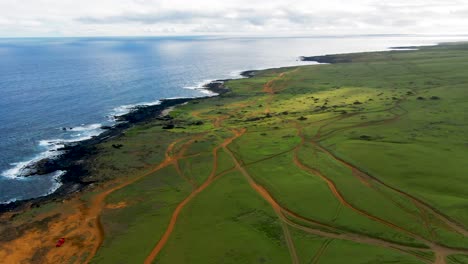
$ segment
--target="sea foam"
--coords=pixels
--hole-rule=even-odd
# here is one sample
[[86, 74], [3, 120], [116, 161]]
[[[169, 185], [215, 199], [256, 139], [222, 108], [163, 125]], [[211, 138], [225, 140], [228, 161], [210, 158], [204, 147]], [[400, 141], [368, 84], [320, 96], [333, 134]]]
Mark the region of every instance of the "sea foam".
[[64, 152], [60, 151], [67, 143], [72, 143], [81, 141], [86, 140], [98, 135], [104, 131], [101, 128], [102, 124], [92, 124], [88, 125], [83, 125], [79, 126], [66, 130], [67, 138], [49, 139], [44, 140], [40, 140], [38, 144], [43, 151], [39, 153], [39, 154], [28, 160], [17, 162], [11, 164], [11, 168], [4, 171], [0, 174], [1, 176], [14, 179], [21, 179], [30, 172], [28, 169], [29, 167], [43, 159], [48, 158], [55, 158]]
[[132, 111], [138, 107], [139, 106], [146, 106], [157, 105], [161, 104], [161, 101], [160, 100], [157, 100], [149, 102], [144, 102], [119, 106], [113, 109], [110, 114], [109, 117], [111, 121], [115, 121], [115, 116], [120, 116], [128, 113]]
[[[62, 185], [61, 180], [60, 181], [61, 177], [62, 176], [67, 172], [59, 170], [50, 174], [44, 175], [41, 176], [43, 177], [47, 177], [47, 176], [51, 177], [52, 184], [50, 188], [44, 193], [41, 195], [36, 197], [42, 197], [47, 196], [53, 193], [59, 189]], [[18, 201], [26, 199], [29, 199], [26, 197], [17, 197], [12, 199], [4, 200], [0, 200], [0, 204], [7, 204]], [[29, 178], [22, 178], [23, 180], [27, 180]]]
[[217, 96], [218, 94], [207, 89], [206, 85], [212, 82], [217, 81], [213, 79], [207, 79], [199, 82], [197, 82], [193, 85], [184, 86], [183, 88], [185, 89], [196, 90], [206, 96]]

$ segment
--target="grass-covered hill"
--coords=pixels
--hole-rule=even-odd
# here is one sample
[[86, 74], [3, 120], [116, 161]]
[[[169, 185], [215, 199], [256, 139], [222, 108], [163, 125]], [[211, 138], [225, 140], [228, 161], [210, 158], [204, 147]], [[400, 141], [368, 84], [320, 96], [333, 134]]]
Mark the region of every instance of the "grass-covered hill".
[[[331, 56], [335, 64], [306, 66], [259, 71], [251, 78], [227, 81], [226, 85], [231, 91], [221, 96], [191, 102], [178, 107], [170, 113], [171, 118], [155, 119], [127, 130], [124, 135], [98, 146], [99, 153], [92, 162], [90, 181], [98, 181], [91, 191], [77, 194], [65, 201], [52, 203], [17, 214], [3, 214], [0, 229], [0, 258], [7, 263], [156, 263], [325, 263], [468, 263], [468, 44], [446, 44], [413, 51], [398, 51], [339, 55]], [[67, 238], [63, 247], [55, 248], [55, 241], [61, 237]]]

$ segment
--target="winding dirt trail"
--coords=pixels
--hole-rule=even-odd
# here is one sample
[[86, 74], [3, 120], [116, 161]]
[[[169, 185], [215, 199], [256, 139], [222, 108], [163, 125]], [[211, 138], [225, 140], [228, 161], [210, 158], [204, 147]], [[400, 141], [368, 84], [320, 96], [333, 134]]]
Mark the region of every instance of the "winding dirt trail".
[[[169, 145], [165, 153], [165, 160], [151, 170], [137, 177], [131, 179], [122, 183], [99, 194], [94, 197], [87, 211], [88, 218], [86, 219], [88, 223], [90, 222], [94, 222], [94, 233], [95, 241], [94, 246], [85, 263], [89, 263], [96, 254], [98, 250], [102, 244], [104, 240], [104, 230], [100, 219], [100, 215], [102, 210], [105, 206], [105, 200], [110, 194], [138, 181], [145, 177], [154, 173], [170, 165], [174, 165], [178, 160], [185, 152], [183, 151], [178, 155], [173, 153], [175, 148], [177, 144], [186, 139], [184, 138], [180, 138]], [[195, 141], [193, 139], [183, 145], [191, 144]], [[202, 135], [197, 135], [196, 138], [198, 138]]]
[[[427, 211], [434, 215], [452, 230], [464, 236], [468, 236], [468, 229], [460, 223], [444, 214], [433, 206], [410, 194], [394, 187], [373, 176], [347, 161], [339, 157], [323, 146], [318, 142], [323, 140], [323, 136], [329, 136], [339, 131], [360, 127], [366, 127], [374, 125], [378, 125], [391, 123], [400, 120], [400, 118], [408, 113], [408, 111], [400, 105], [406, 98], [406, 97], [400, 100], [392, 107], [378, 112], [391, 112], [394, 116], [388, 119], [371, 121], [345, 127], [330, 131], [324, 135], [321, 135], [321, 130], [332, 123], [332, 121], [320, 127], [317, 133], [310, 141], [316, 147], [331, 158], [352, 170], [354, 175], [360, 179], [364, 178], [365, 182], [373, 182], [385, 188], [396, 192], [412, 201], [419, 209]], [[396, 109], [400, 109], [404, 113], [396, 114], [392, 112]], [[355, 115], [351, 115], [350, 116], [346, 116], [343, 118], [348, 118]], [[430, 232], [433, 237], [432, 228]], [[368, 183], [367, 186], [373, 188]]]
[[[300, 148], [306, 143], [306, 139], [302, 132], [302, 128], [295, 122], [301, 142], [293, 148], [245, 165], [228, 147], [232, 142], [246, 133], [246, 129], [231, 129], [233, 136], [224, 140], [221, 144], [212, 149], [213, 163], [211, 172], [207, 179], [199, 186], [193, 179], [184, 175], [179, 165], [179, 159], [186, 158], [185, 154], [193, 143], [206, 134], [197, 135], [189, 140], [176, 150], [177, 145], [188, 138], [180, 138], [169, 145], [165, 153], [165, 159], [149, 171], [141, 175], [119, 183], [100, 193], [95, 196], [87, 208], [83, 202], [77, 199], [69, 205], [81, 212], [63, 219], [58, 225], [69, 221], [75, 223], [87, 223], [75, 228], [70, 232], [65, 233], [69, 225], [56, 229], [50, 229], [55, 234], [66, 234], [67, 237], [79, 233], [90, 233], [90, 238], [86, 245], [71, 252], [77, 256], [85, 256], [88, 249], [92, 247], [91, 253], [86, 257], [85, 264], [90, 262], [102, 244], [105, 236], [100, 216], [106, 205], [105, 200], [111, 194], [139, 180], [168, 166], [175, 166], [177, 173], [193, 186], [193, 190], [174, 210], [164, 233], [145, 260], [145, 264], [153, 263], [169, 239], [174, 229], [180, 214], [187, 204], [219, 178], [227, 173], [237, 170], [245, 177], [251, 188], [270, 204], [280, 221], [286, 244], [288, 248], [292, 263], [296, 264], [300, 263], [291, 233], [289, 228], [293, 228], [328, 239], [322, 245], [312, 259], [312, 263], [317, 263], [331, 242], [336, 239], [383, 247], [416, 257], [425, 263], [445, 264], [447, 256], [454, 254], [468, 254], [468, 249], [458, 249], [439, 245], [434, 242], [434, 232], [431, 228], [429, 213], [435, 216], [453, 231], [468, 237], [468, 231], [464, 226], [440, 212], [436, 208], [404, 191], [391, 186], [338, 156], [320, 144], [320, 141], [338, 132], [353, 128], [384, 124], [399, 120], [407, 111], [400, 106], [401, 99], [393, 107], [375, 112], [389, 112], [395, 116], [387, 119], [370, 121], [323, 132], [333, 121], [337, 121], [352, 117], [363, 113], [351, 113], [314, 122], [307, 124], [329, 122], [319, 127], [317, 133], [308, 142], [332, 159], [352, 170], [354, 176], [358, 178], [362, 184], [379, 192], [375, 185], [396, 192], [412, 201], [420, 212], [419, 216], [431, 234], [431, 240], [379, 217], [357, 207], [346, 200], [333, 181], [318, 170], [308, 166], [301, 161], [298, 153]], [[296, 166], [312, 175], [317, 176], [326, 183], [334, 197], [341, 203], [333, 222], [337, 217], [342, 207], [346, 207], [369, 219], [406, 234], [426, 244], [428, 248], [405, 245], [379, 238], [354, 233], [326, 224], [304, 217], [281, 205], [269, 192], [266, 188], [256, 182], [252, 176], [248, 173], [245, 167], [286, 153], [294, 151], [293, 161]], [[287, 87], [275, 87], [274, 83], [282, 79], [293, 70], [281, 73], [263, 85], [262, 91], [268, 95], [265, 113], [269, 113], [275, 94]], [[218, 153], [221, 148], [233, 159], [235, 167], [218, 174]], [[231, 115], [203, 116], [211, 120], [215, 128], [221, 128], [223, 122]], [[435, 260], [419, 255], [413, 251], [435, 252]], [[234, 109], [229, 113], [238, 111], [246, 105], [251, 105], [256, 102], [249, 102], [231, 106], [239, 109]], [[387, 197], [407, 213], [414, 214], [403, 206]], [[192, 116], [202, 119], [200, 111], [192, 111]], [[47, 263], [60, 262], [65, 259], [65, 255], [60, 259], [56, 258]], [[29, 240], [33, 241], [39, 235], [31, 233]], [[393, 113], [395, 109], [399, 109], [404, 113], [398, 114]], [[69, 242], [64, 249], [71, 247]], [[305, 226], [304, 222], [313, 226]], [[69, 260], [73, 255], [67, 256]], [[26, 253], [14, 254], [19, 255]]]
[[189, 147], [196, 141], [204, 137], [206, 133], [203, 133], [199, 135], [194, 137], [187, 142], [183, 144], [180, 150], [177, 154], [178, 158], [174, 159], [173, 160], [173, 164], [178, 174], [179, 175], [190, 184], [191, 184], [193, 189], [197, 189], [197, 184], [195, 180], [192, 178], [186, 176], [181, 170], [179, 160], [183, 158], [187, 158], [188, 157], [184, 155], [188, 150]]
[[269, 94], [273, 94], [275, 93], [273, 87], [273, 83], [284, 76], [284, 75], [282, 72], [279, 76], [267, 82], [263, 87], [262, 91]]
[[[339, 201], [341, 205], [349, 208], [365, 217], [408, 235], [426, 244], [429, 248], [423, 248], [404, 245], [382, 239], [350, 233], [322, 223], [304, 217], [280, 205], [263, 186], [257, 184], [244, 167], [251, 164], [245, 164], [237, 159], [236, 155], [227, 147], [234, 138], [230, 142], [214, 149], [214, 157], [218, 149], [222, 147], [230, 156], [235, 164], [235, 169], [240, 171], [245, 177], [252, 188], [270, 204], [280, 219], [286, 243], [290, 253], [292, 263], [300, 263], [296, 251], [288, 226], [302, 230], [308, 233], [332, 239], [339, 239], [389, 248], [419, 258], [422, 262], [441, 264], [445, 263], [447, 255], [459, 253], [466, 254], [467, 250], [447, 247], [435, 244], [433, 240], [429, 240], [413, 232], [358, 208], [347, 201], [340, 192], [333, 181], [325, 176], [321, 172], [302, 163], [298, 156], [298, 151], [305, 143], [305, 139], [300, 131], [301, 143], [296, 147], [285, 152], [295, 151], [294, 162], [299, 168], [324, 180], [332, 193]], [[388, 119], [370, 121], [360, 124], [343, 127], [326, 132], [322, 132], [331, 122], [320, 127], [312, 142], [316, 147], [334, 159], [352, 169], [353, 175], [359, 178], [361, 182], [371, 188], [375, 188], [369, 183], [379, 180], [371, 176], [347, 162], [339, 158], [319, 144], [320, 140], [337, 132], [356, 127], [362, 127], [393, 122], [399, 119], [403, 115], [407, 113], [405, 109], [399, 106], [400, 101], [391, 108], [377, 111], [378, 112], [391, 112], [394, 116]], [[144, 263], [152, 263], [168, 239], [176, 223], [179, 213], [188, 202], [211, 183], [217, 176], [212, 174], [204, 184], [197, 189], [178, 206], [165, 233]], [[284, 77], [286, 73], [282, 73], [265, 84], [262, 91], [269, 94], [265, 113], [270, 113], [271, 103], [276, 92], [273, 86], [274, 82]], [[416, 199], [410, 199], [423, 209], [430, 208], [438, 217], [442, 217], [451, 227], [463, 234], [466, 230], [441, 214], [430, 206]], [[333, 231], [329, 232], [301, 225], [291, 220], [284, 215]], [[209, 117], [216, 128], [221, 127], [221, 123], [230, 116]], [[435, 262], [412, 251], [435, 252], [436, 256]], [[329, 243], [325, 243], [312, 260], [316, 263], [326, 249]], [[354, 116], [361, 113], [352, 113], [333, 118], [329, 120], [340, 120]], [[245, 128], [242, 132], [234, 131], [236, 139], [245, 132]], [[396, 114], [392, 111], [398, 108], [405, 112], [401, 114]], [[193, 116], [200, 117], [200, 112], [192, 113]], [[421, 210], [421, 215], [427, 219], [427, 215]], [[215, 173], [216, 158], [212, 169]], [[391, 188], [381, 182], [382, 187]], [[395, 189], [391, 190], [402, 192]], [[272, 158], [268, 157], [263, 160]], [[273, 156], [281, 155], [282, 153]]]
[[331, 158], [339, 162], [350, 169], [356, 171], [358, 171], [360, 175], [364, 176], [366, 180], [371, 181], [381, 186], [396, 192], [414, 202], [418, 207], [430, 212], [450, 228], [458, 233], [468, 237], [468, 230], [460, 224], [442, 213], [434, 207], [418, 198], [408, 193], [390, 185], [375, 177], [367, 173], [349, 162], [344, 160], [333, 153], [315, 141], [311, 141], [312, 145], [313, 144], [324, 153], [328, 155]]
[[284, 86], [276, 89], [273, 87], [275, 82], [276, 82], [282, 79], [288, 74], [289, 74], [294, 72], [298, 70], [297, 69], [290, 71], [281, 73], [276, 77], [272, 79], [263, 85], [262, 91], [268, 94], [269, 96], [266, 102], [266, 108], [264, 112], [265, 114], [269, 114], [272, 101], [274, 100], [274, 95], [279, 92], [285, 89], [286, 87]]
[[[366, 182], [373, 181], [377, 182], [382, 186], [395, 191], [410, 199], [412, 201], [420, 208], [424, 208], [431, 212], [456, 232], [464, 235], [464, 228], [460, 226], [430, 206], [416, 198], [402, 191], [387, 185], [378, 179], [364, 172], [358, 168], [338, 157], [323, 147], [315, 140], [311, 140], [312, 143], [329, 156], [349, 168], [354, 172], [359, 172], [352, 174], [360, 178], [364, 177], [364, 185], [371, 188], [376, 189], [376, 188], [369, 184], [365, 184]], [[448, 255], [455, 254], [468, 254], [468, 249], [462, 248], [456, 248], [440, 245], [434, 242], [434, 239], [429, 240], [424, 238], [421, 236], [385, 220], [371, 215], [359, 208], [350, 208], [367, 217], [378, 222], [380, 222], [392, 228], [402, 231], [423, 242], [428, 246], [429, 246], [436, 256], [436, 264], [445, 264], [445, 260]], [[336, 188], [336, 185], [329, 179], [319, 171], [302, 164], [298, 158], [298, 153], [295, 152], [294, 162], [299, 167], [304, 169], [326, 181], [333, 193], [346, 207], [353, 206], [345, 201], [343, 197]], [[298, 129], [298, 134], [301, 139], [301, 145], [305, 143], [305, 138], [302, 134], [300, 126], [295, 125]], [[391, 122], [399, 119], [399, 116], [384, 120], [386, 122]], [[362, 124], [357, 125], [361, 126]]]
[[[112, 193], [158, 170], [171, 164], [174, 158], [171, 155], [175, 146], [181, 139], [173, 142], [167, 147], [164, 161], [140, 176], [128, 179], [119, 179], [104, 184], [100, 193], [96, 194], [88, 204], [84, 201], [80, 199], [80, 195], [75, 196], [69, 200], [63, 201], [65, 204], [52, 211], [45, 214], [40, 214], [35, 221], [41, 221], [50, 217], [55, 216], [52, 220], [48, 221], [45, 228], [33, 228], [25, 232], [15, 239], [5, 244], [0, 245], [0, 257], [3, 263], [67, 263], [74, 258], [80, 263], [89, 263], [101, 245], [104, 239], [104, 230], [101, 222], [100, 215], [103, 209], [108, 208], [105, 203], [106, 197]], [[67, 242], [62, 247], [58, 248], [54, 247], [56, 240], [64, 236]]]
[[319, 171], [313, 168], [311, 168], [304, 164], [295, 156], [294, 159], [294, 164], [303, 170], [308, 172], [310, 174], [315, 175], [319, 177], [324, 181], [325, 181], [333, 195], [337, 198], [340, 203], [346, 207], [347, 207], [361, 215], [372, 220], [380, 223], [385, 225], [389, 227], [405, 233], [412, 237], [424, 242], [429, 243], [431, 242], [422, 237], [415, 233], [405, 229], [399, 226], [381, 218], [375, 216], [363, 210], [356, 207], [347, 201], [341, 193], [337, 188], [335, 183], [324, 175]]
[[[333, 182], [318, 171], [303, 164], [298, 158], [297, 153], [299, 149], [305, 142], [305, 138], [301, 134], [301, 144], [292, 149], [285, 152], [295, 151], [294, 162], [298, 167], [322, 178], [328, 185], [331, 191], [340, 202], [343, 205], [370, 219], [388, 226], [399, 231], [406, 233], [413, 237], [430, 245], [431, 249], [418, 248], [399, 244], [376, 238], [362, 236], [357, 234], [347, 233], [337, 229], [329, 225], [323, 224], [301, 216], [280, 205], [269, 193], [265, 188], [257, 184], [247, 172], [231, 150], [227, 146], [234, 140], [244, 134], [246, 130], [232, 130], [234, 136], [226, 140], [219, 146], [213, 149], [213, 155], [214, 159], [212, 172], [206, 181], [198, 187], [178, 205], [172, 215], [171, 219], [165, 232], [146, 259], [145, 264], [152, 263], [167, 242], [176, 224], [178, 217], [185, 206], [199, 193], [208, 187], [212, 182], [218, 178], [216, 174], [217, 166], [217, 154], [219, 149], [222, 148], [230, 155], [239, 171], [246, 177], [250, 186], [266, 200], [271, 205], [281, 221], [284, 237], [290, 253], [292, 263], [300, 263], [288, 226], [294, 227], [309, 233], [333, 239], [342, 239], [362, 243], [381, 246], [396, 250], [417, 257], [426, 263], [431, 263], [428, 259], [410, 252], [413, 250], [432, 251], [436, 252], [436, 263], [445, 263], [445, 257], [460, 250], [440, 247], [412, 232], [385, 220], [374, 216], [363, 210], [357, 208], [349, 203], [338, 190]], [[332, 233], [300, 225], [288, 219], [284, 214], [286, 214], [294, 218], [341, 233]], [[221, 127], [223, 121], [230, 116], [223, 116], [209, 117], [213, 122], [214, 127], [218, 128]], [[270, 103], [275, 92], [272, 87], [272, 80], [264, 86], [263, 92], [271, 94]], [[360, 126], [366, 126], [396, 120], [400, 117], [397, 115], [389, 120], [382, 120], [367, 122]], [[315, 260], [319, 258], [328, 245], [327, 243], [317, 254]], [[312, 141], [323, 151], [328, 151], [319, 145], [318, 141]], [[340, 119], [355, 116], [351, 114], [337, 119]], [[200, 113], [193, 113], [194, 116], [200, 117]], [[362, 172], [353, 167], [353, 171], [358, 171], [360, 175]], [[329, 131], [326, 136], [337, 131]], [[174, 162], [170, 158], [167, 165]], [[267, 109], [269, 113], [270, 106], [268, 104]], [[277, 77], [282, 78], [284, 73]], [[348, 129], [349, 127], [339, 129], [342, 130]], [[320, 138], [319, 132], [316, 139]], [[164, 162], [159, 166], [165, 166]], [[171, 157], [167, 154], [166, 159]], [[363, 180], [368, 181], [367, 177]], [[177, 159], [175, 163], [177, 166]], [[97, 222], [96, 225], [101, 224]]]
[[146, 264], [151, 264], [156, 258], [170, 237], [176, 224], [179, 215], [183, 208], [199, 193], [206, 189], [216, 178], [216, 173], [218, 165], [218, 160], [217, 155], [219, 148], [224, 148], [228, 145], [234, 140], [242, 135], [246, 130], [232, 130], [234, 136], [223, 141], [222, 144], [213, 149], [213, 166], [212, 171], [206, 181], [196, 189], [178, 205], [172, 215], [167, 228], [163, 235], [147, 257], [144, 262]]
[[[248, 174], [232, 152], [227, 147], [225, 150], [235, 162], [237, 168], [247, 179], [252, 188], [271, 204], [275, 211], [282, 221], [286, 223], [291, 221], [282, 214], [284, 213], [304, 221], [326, 227], [333, 230], [333, 227], [331, 227], [303, 217], [287, 209], [280, 206], [263, 187], [255, 183], [252, 177]], [[359, 209], [348, 203], [337, 189], [334, 183], [320, 173], [321, 178], [325, 180], [334, 194], [340, 201], [343, 205], [352, 209], [366, 217], [408, 234], [413, 237], [426, 243], [432, 244], [431, 242], [415, 233], [405, 229], [399, 226], [378, 217], [373, 216], [363, 210]], [[403, 250], [409, 250], [410, 247], [402, 249], [398, 244], [390, 246], [386, 243], [395, 244], [387, 241], [379, 241], [380, 245], [385, 245], [389, 247], [417, 257], [426, 262], [429, 260]], [[287, 232], [283, 229], [293, 263], [298, 261], [292, 241], [289, 241], [290, 237], [289, 232]], [[295, 154], [295, 162], [300, 168], [302, 164], [297, 157], [297, 151], [305, 142], [303, 135], [301, 139], [301, 144], [294, 148]], [[269, 93], [272, 97], [274, 94], [271, 81], [264, 86], [264, 92]], [[399, 118], [397, 115], [388, 120], [384, 120], [384, 122], [390, 122]], [[379, 119], [378, 121], [367, 122], [367, 125], [382, 123]], [[363, 242], [369, 241], [365, 239], [373, 240], [373, 238], [366, 238], [360, 241]], [[302, 165], [302, 169], [308, 170], [312, 169]], [[338, 117], [338, 119], [352, 116], [356, 114], [351, 114], [344, 117]], [[291, 222], [296, 227], [301, 225]], [[351, 234], [351, 237], [355, 238], [356, 234]], [[311, 229], [303, 226], [301, 228]], [[317, 232], [323, 232], [321, 231], [315, 230]], [[280, 78], [285, 75], [281, 75]], [[332, 131], [333, 134], [336, 131]], [[269, 105], [267, 109], [269, 110]]]
[[[379, 217], [373, 215], [364, 210], [358, 208], [348, 202], [338, 189], [336, 185], [333, 181], [318, 170], [310, 167], [306, 165], [300, 161], [298, 152], [300, 147], [294, 151], [294, 155], [293, 160], [295, 165], [301, 169], [307, 172], [320, 178], [325, 181], [333, 195], [336, 197], [341, 204], [362, 215], [372, 220], [380, 223], [407, 234], [414, 238], [429, 244], [431, 242], [415, 233], [408, 230], [386, 220]], [[305, 138], [303, 134], [302, 135], [302, 131], [298, 126], [298, 135], [301, 140], [300, 146], [305, 145]]]
[[[333, 122], [331, 122], [321, 126], [316, 134], [310, 142], [320, 150], [331, 158], [352, 170], [354, 176], [358, 178], [363, 184], [378, 191], [383, 194], [379, 189], [369, 183], [375, 183], [384, 188], [394, 191], [407, 198], [414, 203], [420, 212], [419, 216], [421, 220], [425, 225], [430, 235], [431, 240], [423, 239], [431, 248], [435, 253], [436, 257], [435, 263], [442, 264], [446, 263], [446, 257], [457, 252], [465, 255], [468, 249], [460, 248], [453, 248], [439, 245], [434, 242], [435, 238], [435, 234], [433, 229], [430, 226], [429, 218], [427, 216], [427, 212], [429, 212], [440, 220], [450, 229], [461, 235], [468, 236], [468, 231], [463, 225], [445, 215], [434, 207], [408, 193], [387, 184], [350, 163], [340, 158], [320, 144], [319, 141], [323, 139], [324, 136], [329, 136], [337, 132], [358, 127], [364, 127], [381, 124], [387, 124], [399, 120], [402, 116], [408, 114], [407, 110], [400, 106], [403, 99], [396, 102], [398, 103], [391, 108], [382, 111], [388, 111], [394, 115], [392, 118], [381, 120], [371, 121], [355, 125], [348, 126], [329, 131], [322, 136], [321, 132], [324, 128]], [[393, 113], [393, 110], [399, 108], [404, 112], [400, 114]], [[313, 169], [311, 172], [322, 176], [320, 172]], [[343, 119], [356, 115], [354, 114], [345, 116]], [[328, 183], [331, 188], [333, 184]], [[334, 195], [339, 193], [333, 191]], [[305, 140], [302, 135], [302, 140]], [[401, 207], [398, 203], [397, 206]], [[312, 168], [304, 168], [308, 169]]]
[[[283, 215], [284, 210], [289, 213], [290, 211], [282, 207], [271, 195], [264, 187], [256, 183], [255, 181], [245, 169], [230, 149], [226, 147], [225, 150], [230, 156], [236, 165], [236, 169], [242, 173], [247, 180], [250, 186], [266, 201], [270, 204], [280, 219], [282, 221], [291, 226], [311, 234], [334, 239], [338, 239], [351, 241], [359, 243], [367, 244], [385, 247], [391, 249], [419, 258], [426, 263], [430, 263], [427, 259], [411, 252], [415, 250], [426, 251], [432, 251], [428, 248], [422, 248], [403, 245], [381, 239], [365, 236], [358, 234], [347, 233], [342, 231], [344, 233], [331, 233], [320, 229], [316, 229], [300, 225], [300, 224], [293, 222]], [[297, 254], [293, 252], [290, 252], [292, 259], [296, 258]], [[297, 214], [292, 213], [293, 215]]]
[[[237, 170], [238, 170], [244, 175], [248, 182], [250, 186], [268, 202], [272, 207], [275, 212], [281, 220], [285, 218], [281, 211], [281, 207], [274, 199], [269, 193], [266, 189], [256, 183], [241, 164], [232, 151], [226, 146], [222, 148], [227, 152], [235, 164]], [[299, 263], [299, 259], [297, 255], [296, 250], [289, 231], [287, 226], [285, 226], [283, 221], [281, 221], [283, 231], [285, 238], [290, 254], [292, 263], [296, 264]]]

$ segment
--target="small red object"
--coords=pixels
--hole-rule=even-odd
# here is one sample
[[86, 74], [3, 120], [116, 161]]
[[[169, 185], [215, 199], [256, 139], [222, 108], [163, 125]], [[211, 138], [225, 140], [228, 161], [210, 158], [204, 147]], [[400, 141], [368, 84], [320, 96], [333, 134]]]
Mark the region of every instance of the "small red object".
[[57, 247], [61, 247], [65, 242], [65, 238], [61, 238], [57, 241], [56, 246]]

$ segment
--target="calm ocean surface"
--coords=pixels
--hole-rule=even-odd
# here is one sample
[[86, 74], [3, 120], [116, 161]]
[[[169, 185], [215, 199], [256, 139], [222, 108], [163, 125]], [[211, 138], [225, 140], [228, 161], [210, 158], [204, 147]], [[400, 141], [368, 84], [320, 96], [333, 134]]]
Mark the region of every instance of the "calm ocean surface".
[[[99, 126], [112, 124], [112, 115], [126, 112], [131, 105], [154, 103], [161, 98], [202, 96], [207, 94], [200, 90], [194, 89], [209, 80], [238, 77], [239, 71], [305, 64], [296, 59], [302, 55], [318, 55], [336, 53], [383, 50], [393, 46], [426, 45], [449, 41], [467, 40], [461, 37], [367, 37], [264, 38], [181, 37], [165, 38], [72, 38], [38, 39], [0, 39], [0, 203], [41, 196], [55, 190], [59, 185], [60, 172], [45, 176], [24, 178], [20, 176], [21, 168], [32, 160], [52, 154], [65, 141], [77, 141], [100, 133]], [[63, 126], [73, 130], [62, 131]]]

